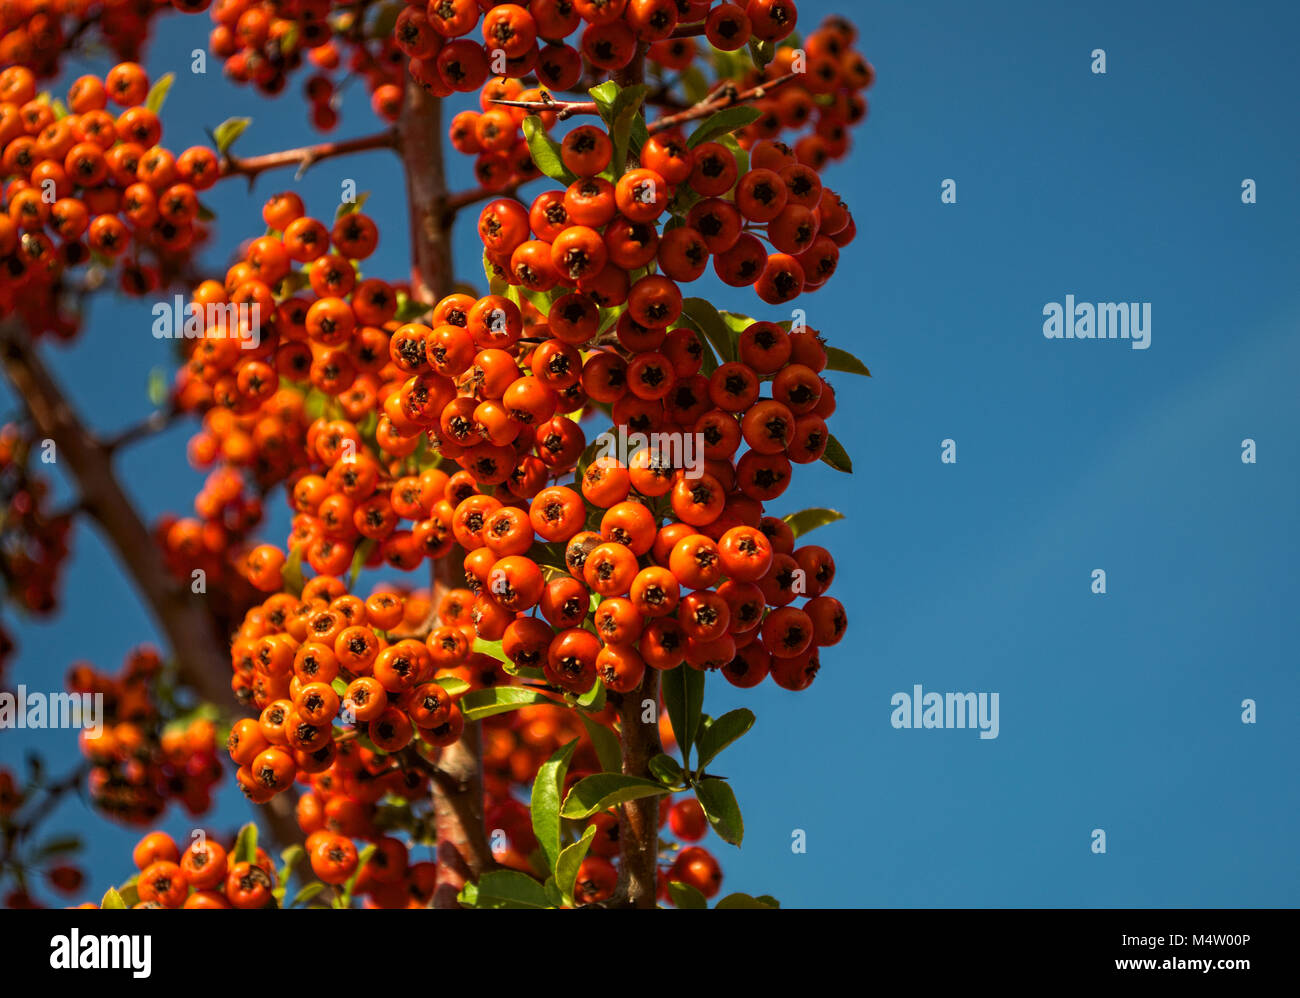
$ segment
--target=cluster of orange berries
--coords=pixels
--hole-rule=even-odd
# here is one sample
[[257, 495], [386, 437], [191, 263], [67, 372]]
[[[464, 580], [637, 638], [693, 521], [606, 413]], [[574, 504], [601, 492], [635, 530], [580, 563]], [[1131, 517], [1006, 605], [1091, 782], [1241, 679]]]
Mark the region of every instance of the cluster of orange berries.
[[[137, 908], [256, 909], [270, 905], [277, 880], [277, 872], [268, 854], [259, 847], [251, 861], [235, 862], [233, 842], [226, 846], [206, 834], [195, 837], [183, 851], [168, 834], [154, 830], [144, 836], [133, 849], [132, 858], [139, 872], [134, 882], [137, 898], [131, 906]], [[80, 907], [97, 907], [88, 903]]]
[[[649, 44], [650, 59], [682, 54], [672, 37], [677, 29], [696, 25], [719, 49], [734, 50], [753, 40], [775, 42], [787, 38], [795, 28], [797, 13], [793, 0], [748, 0], [747, 4], [723, 3], [713, 8], [711, 0], [533, 0], [527, 3], [481, 3], [477, 0], [431, 0], [425, 5], [413, 3], [399, 15], [394, 31], [399, 45], [411, 57], [410, 70], [413, 79], [439, 96], [479, 89], [490, 76], [522, 77], [534, 72], [544, 87], [557, 90], [573, 89], [583, 74], [584, 63], [597, 71], [614, 72], [628, 67], [641, 43]], [[582, 29], [576, 47], [563, 40]]]
[[[118, 284], [128, 294], [145, 295], [170, 278], [206, 234], [197, 195], [219, 179], [219, 163], [212, 149], [195, 146], [176, 156], [160, 144], [163, 129], [157, 113], [144, 105], [150, 89], [146, 72], [136, 63], [120, 63], [104, 76], [82, 75], [69, 87], [67, 108], [37, 93], [35, 73], [20, 65], [0, 70], [0, 173], [5, 179], [0, 205], [0, 313], [20, 312], [33, 330], [70, 335], [79, 319], [54, 308], [63, 271], [95, 259], [105, 266], [118, 266]], [[108, 110], [110, 103], [124, 110], [116, 114]]]
[[[68, 536], [72, 523], [70, 515], [52, 513], [48, 508], [48, 481], [31, 473], [29, 462], [33, 441], [15, 424], [0, 426], [0, 573], [7, 597], [28, 612], [45, 615], [54, 609], [63, 566], [68, 554]], [[0, 665], [8, 652], [4, 640], [0, 638]]]
[[320, 0], [196, 0], [187, 7], [192, 11], [211, 7], [210, 16], [214, 24], [209, 41], [210, 50], [225, 61], [225, 73], [236, 82], [254, 84], [263, 94], [276, 95], [286, 87], [288, 75], [303, 65], [304, 59], [315, 71], [304, 84], [304, 93], [310, 102], [313, 126], [326, 132], [338, 123], [335, 74], [365, 81], [375, 113], [385, 120], [394, 121], [401, 108], [404, 57], [391, 34], [377, 30], [378, 15], [368, 18], [366, 8]]
[[119, 61], [137, 61], [143, 43], [148, 37], [151, 19], [159, 8], [167, 5], [168, 0], [6, 0], [0, 7], [0, 63], [25, 65], [43, 79], [55, 77], [77, 38], [93, 23], [96, 29], [96, 37]]
[[80, 752], [92, 765], [88, 785], [91, 803], [113, 818], [135, 826], [156, 820], [171, 800], [178, 800], [189, 814], [202, 814], [211, 804], [212, 788], [223, 771], [218, 755], [216, 727], [201, 716], [168, 720], [153, 697], [163, 663], [156, 650], [143, 646], [128, 654], [122, 670], [116, 675], [101, 672], [88, 665], [73, 665], [65, 683], [69, 692], [104, 696], [102, 722], [97, 728], [83, 727], [79, 737]]

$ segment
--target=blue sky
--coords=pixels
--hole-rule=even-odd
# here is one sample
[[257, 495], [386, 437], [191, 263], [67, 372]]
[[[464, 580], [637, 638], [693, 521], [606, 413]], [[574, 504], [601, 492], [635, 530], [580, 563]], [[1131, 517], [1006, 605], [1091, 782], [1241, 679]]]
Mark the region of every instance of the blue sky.
[[[751, 707], [760, 718], [753, 732], [718, 761], [744, 808], [747, 841], [739, 851], [711, 837], [731, 890], [773, 894], [790, 906], [1293, 906], [1300, 902], [1300, 869], [1294, 860], [1300, 679], [1284, 637], [1297, 600], [1297, 394], [1293, 373], [1300, 365], [1297, 221], [1294, 38], [1300, 16], [1286, 4], [1091, 3], [1086, 11], [1022, 2], [982, 5], [918, 2], [849, 6], [879, 77], [851, 161], [830, 167], [824, 179], [850, 201], [860, 233], [827, 289], [800, 301], [811, 325], [870, 364], [870, 382], [837, 376], [840, 408], [832, 424], [858, 469], [850, 479], [821, 466], [803, 471], [777, 511], [832, 505], [849, 516], [812, 537], [834, 551], [851, 627], [808, 692], [738, 691], [711, 677], [705, 708]], [[15, 680], [37, 686], [80, 657], [109, 668], [155, 631], [92, 531], [79, 530], [65, 590], [66, 624], [20, 624]], [[77, 347], [48, 354], [75, 398], [107, 430], [146, 415], [148, 368], [169, 363], [166, 346], [150, 338], [147, 305], [99, 302]], [[152, 46], [151, 69], [179, 71], [164, 114], [167, 144], [181, 148], [229, 113], [256, 118], [239, 147], [248, 154], [308, 140], [296, 97], [264, 103], [251, 92], [186, 72], [198, 22], [169, 17]], [[1152, 345], [1044, 339], [1042, 308], [1066, 298], [1152, 303]], [[913, 689], [999, 693], [1001, 734], [891, 728], [890, 697]], [[199, 479], [183, 463], [185, 428], [133, 449], [121, 465], [131, 490], [151, 514], [187, 508]], [[330, 211], [345, 177], [375, 192], [367, 211], [382, 220], [402, 218], [399, 174], [380, 157], [325, 162], [295, 185], [317, 215]], [[259, 203], [234, 184], [204, 198], [220, 215], [223, 248], [259, 229]], [[132, 833], [95, 821], [88, 861], [97, 878], [126, 873]], [[67, 761], [66, 732], [5, 734], [0, 751], [11, 765], [28, 745]], [[702, 280], [690, 291], [761, 318], [786, 317], [750, 295]], [[404, 222], [395, 222], [371, 269], [404, 274]], [[460, 277], [480, 279], [472, 220], [464, 219], [457, 238]], [[368, 129], [360, 93], [346, 102], [340, 136]], [[228, 790], [217, 823], [241, 821], [244, 804]], [[845, 5], [801, 3], [804, 24]], [[57, 817], [68, 828], [86, 824], [84, 811], [68, 806]], [[292, 184], [283, 173], [258, 182], [258, 196]], [[1242, 699], [1258, 702], [1258, 724], [1241, 723]], [[1242, 179], [1257, 181], [1258, 204], [1241, 203]], [[1090, 72], [1092, 49], [1106, 50], [1107, 74]], [[1241, 463], [1242, 439], [1256, 440], [1258, 463]], [[940, 183], [956, 180], [957, 204], [941, 204]], [[941, 440], [956, 441], [957, 463], [940, 463]], [[1106, 595], [1089, 590], [1095, 568], [1107, 571]], [[1089, 849], [1095, 828], [1108, 836], [1104, 856]], [[172, 813], [164, 826], [183, 834], [190, 822]], [[794, 830], [806, 832], [807, 852], [791, 852]]]

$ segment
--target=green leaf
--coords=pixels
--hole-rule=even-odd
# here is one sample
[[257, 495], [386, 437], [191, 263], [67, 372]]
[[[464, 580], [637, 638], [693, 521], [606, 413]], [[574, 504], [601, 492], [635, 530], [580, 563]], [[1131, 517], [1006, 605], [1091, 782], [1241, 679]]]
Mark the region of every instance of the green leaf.
[[715, 832], [727, 842], [739, 846], [743, 838], [743, 820], [734, 793], [728, 784], [720, 779], [710, 777], [702, 780], [696, 785], [697, 796]]
[[306, 853], [301, 845], [293, 844], [282, 851], [280, 855], [283, 864], [278, 873], [278, 879], [282, 884], [287, 882], [298, 862], [305, 857]]
[[459, 703], [466, 719], [471, 721], [517, 709], [532, 704], [554, 704], [555, 701], [534, 690], [522, 687], [506, 686], [475, 691], [465, 695]]
[[444, 676], [435, 677], [434, 682], [441, 686], [449, 696], [454, 697], [460, 696], [470, 689], [470, 684], [465, 680], [455, 676], [448, 675]]
[[840, 348], [827, 346], [825, 349], [827, 357], [827, 370], [846, 372], [871, 377], [870, 371], [862, 361], [852, 354]]
[[313, 881], [300, 889], [291, 901], [288, 907], [293, 908], [314, 898], [325, 890], [326, 885], [318, 881]]
[[821, 460], [836, 470], [846, 473], [852, 473], [852, 463], [850, 458], [843, 446], [834, 435], [829, 435], [826, 449]]
[[682, 71], [680, 78], [687, 104], [694, 105], [703, 100], [708, 94], [708, 81], [703, 72], [697, 65], [693, 64]]
[[586, 855], [598, 828], [594, 824], [587, 827], [579, 840], [565, 847], [561, 852], [555, 866], [556, 882], [566, 902], [572, 904], [573, 892], [580, 866]]
[[765, 895], [757, 898], [741, 893], [734, 893], [726, 896], [716, 903], [715, 910], [741, 909], [779, 909], [779, 903], [772, 897]]
[[547, 133], [539, 116], [531, 115], [524, 119], [522, 127], [533, 161], [544, 175], [568, 185], [578, 178], [564, 166], [560, 153], [560, 146]]
[[749, 49], [755, 65], [760, 70], [765, 69], [771, 62], [774, 57], [776, 45], [772, 42], [765, 40], [761, 41], [755, 38], [751, 37], [749, 41]]
[[82, 845], [81, 839], [74, 835], [52, 837], [47, 840], [36, 850], [33, 856], [33, 862], [53, 856], [77, 851], [81, 849]]
[[699, 727], [703, 701], [705, 678], [705, 672], [682, 665], [675, 669], [664, 672], [662, 678], [662, 689], [664, 705], [668, 711], [674, 734], [681, 749], [683, 764], [689, 771], [689, 753]]
[[363, 848], [359, 854], [357, 866], [352, 875], [345, 883], [341, 898], [336, 901], [339, 908], [350, 908], [353, 892], [360, 876], [378, 847], [372, 842]]
[[412, 298], [404, 292], [397, 292], [397, 310], [394, 317], [397, 322], [404, 323], [413, 322], [425, 315], [433, 308], [432, 304], [424, 303]]
[[358, 194], [352, 201], [346, 201], [340, 204], [336, 211], [335, 219], [336, 221], [348, 215], [361, 212], [363, 207], [371, 195], [369, 191]]
[[702, 730], [697, 739], [698, 768], [702, 771], [721, 751], [747, 733], [755, 722], [755, 714], [746, 708], [739, 708], [722, 715]]
[[212, 134], [214, 144], [219, 155], [224, 155], [234, 143], [252, 123], [253, 118], [243, 117], [233, 117], [227, 119], [215, 128]]
[[555, 870], [562, 844], [560, 816], [559, 812], [565, 778], [571, 759], [578, 742], [576, 738], [554, 752], [546, 762], [539, 768], [532, 787], [530, 802], [533, 830], [547, 859], [548, 869]]
[[358, 545], [354, 554], [350, 568], [348, 586], [349, 590], [353, 589], [362, 568], [374, 549], [376, 542], [370, 538], [364, 538]]
[[737, 166], [738, 176], [744, 176], [749, 170], [750, 158], [748, 152], [742, 148], [734, 135], [728, 134], [720, 137], [718, 141], [729, 149], [735, 159]]
[[616, 773], [621, 767], [621, 748], [617, 735], [607, 727], [593, 720], [584, 713], [579, 712], [579, 716], [583, 723], [592, 742], [603, 770]]
[[798, 512], [789, 514], [784, 517], [784, 521], [790, 526], [795, 538], [802, 536], [819, 527], [844, 519], [844, 515], [837, 511], [824, 508], [809, 508]]
[[692, 297], [684, 299], [682, 317], [691, 327], [704, 336], [707, 342], [721, 362], [735, 361], [736, 355], [738, 335], [731, 331], [716, 308], [708, 300]]
[[682, 787], [686, 782], [685, 774], [680, 764], [672, 757], [663, 752], [652, 758], [648, 764], [649, 771], [664, 784], [673, 787]]
[[567, 818], [585, 818], [618, 804], [647, 797], [662, 795], [669, 792], [662, 784], [643, 778], [610, 773], [603, 773], [586, 777], [578, 782], [568, 793], [559, 814]]
[[504, 662], [508, 661], [503, 649], [503, 641], [489, 641], [480, 637], [476, 637], [471, 649], [474, 653], [487, 655], [499, 661]]
[[749, 105], [736, 105], [717, 112], [703, 122], [690, 136], [687, 141], [687, 146], [692, 148], [745, 127], [762, 117], [764, 112], [757, 108]]
[[145, 107], [156, 114], [160, 112], [170, 89], [174, 83], [175, 77], [173, 73], [167, 73], [158, 79], [149, 90], [145, 100]]
[[459, 898], [461, 903], [478, 908], [502, 909], [511, 908], [545, 909], [552, 906], [543, 884], [521, 872], [512, 870], [495, 870], [482, 875], [476, 885], [467, 884]]
[[281, 570], [282, 582], [286, 589], [296, 595], [300, 595], [305, 584], [302, 568], [302, 562], [306, 545], [300, 544], [292, 548]]
[[[634, 122], [640, 115], [640, 111], [651, 88], [643, 83], [621, 88], [613, 80], [592, 88], [589, 92], [596, 103], [601, 116], [608, 127], [613, 147], [611, 166], [613, 177], [618, 178], [623, 174], [626, 164], [628, 151], [633, 137]], [[644, 122], [642, 118], [642, 130], [636, 148], [638, 152], [645, 139]]]
[[255, 823], [249, 822], [242, 827], [238, 833], [233, 852], [233, 863], [246, 862], [255, 864], [258, 845], [258, 831]]
[[102, 898], [100, 908], [105, 910], [112, 909], [119, 909], [123, 910], [127, 907], [122, 897], [115, 888], [109, 888]]
[[686, 910], [700, 910], [708, 908], [707, 898], [697, 888], [679, 881], [669, 881], [669, 892], [672, 902], [676, 908]]
[[582, 710], [592, 713], [598, 713], [604, 709], [606, 700], [605, 685], [598, 678], [592, 688], [577, 698], [576, 703]]
[[131, 880], [117, 889], [123, 902], [128, 909], [132, 908], [140, 902], [137, 878]]
[[147, 392], [150, 403], [156, 407], [161, 407], [167, 400], [169, 392], [168, 380], [165, 371], [160, 367], [154, 367], [149, 371]]

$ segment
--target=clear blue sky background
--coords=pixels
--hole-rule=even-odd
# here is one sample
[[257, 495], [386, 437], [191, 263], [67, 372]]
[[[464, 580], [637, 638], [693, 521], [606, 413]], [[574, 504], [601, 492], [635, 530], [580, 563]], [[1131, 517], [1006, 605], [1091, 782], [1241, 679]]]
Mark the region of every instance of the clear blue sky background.
[[[1300, 21], [1292, 5], [1104, 1], [1071, 11], [1058, 4], [930, 2], [847, 4], [879, 77], [851, 162], [831, 167], [825, 179], [852, 203], [860, 234], [828, 288], [804, 301], [812, 325], [871, 365], [870, 382], [839, 376], [835, 429], [856, 461], [852, 479], [820, 466], [800, 475], [778, 509], [833, 505], [849, 517], [813, 536], [834, 550], [851, 628], [808, 692], [739, 691], [712, 677], [705, 706], [715, 713], [743, 703], [759, 714], [756, 729], [720, 760], [743, 806], [748, 831], [742, 851], [710, 838], [726, 868], [725, 889], [774, 894], [789, 906], [1292, 906], [1299, 902], [1296, 650], [1284, 643], [1297, 601], [1297, 387], [1300, 364], [1295, 102], [1300, 96], [1292, 46]], [[111, 668], [154, 629], [94, 532], [77, 532], [62, 624], [19, 624], [20, 653], [11, 680], [47, 689], [77, 657]], [[47, 354], [77, 401], [106, 430], [146, 415], [146, 372], [169, 361], [167, 347], [151, 338], [146, 304], [96, 303], [87, 335], [72, 349]], [[240, 144], [246, 154], [307, 140], [296, 96], [264, 104], [253, 92], [186, 71], [202, 21], [173, 17], [152, 45], [150, 68], [179, 72], [163, 118], [172, 148], [204, 140], [201, 127], [243, 112], [257, 119]], [[330, 213], [344, 177], [375, 193], [367, 211], [389, 222], [373, 273], [404, 274], [405, 228], [397, 169], [376, 157], [324, 163], [295, 185], [318, 216]], [[1142, 300], [1153, 304], [1153, 346], [1043, 339], [1042, 306], [1072, 293], [1081, 301]], [[889, 698], [920, 683], [926, 690], [999, 692], [1001, 737], [982, 742], [974, 732], [893, 730]], [[188, 427], [134, 449], [121, 472], [146, 511], [186, 510], [199, 480], [182, 459]], [[59, 823], [88, 832], [95, 891], [126, 874], [133, 837], [68, 806]], [[284, 174], [262, 179], [252, 201], [236, 183], [205, 196], [220, 215], [222, 249], [258, 230], [260, 197], [293, 182]], [[69, 762], [67, 732], [4, 734], [0, 754], [12, 765], [28, 745]], [[751, 296], [702, 281], [691, 290], [760, 317], [783, 317]], [[457, 234], [461, 278], [480, 279], [476, 237], [468, 217]], [[369, 129], [361, 94], [348, 99], [340, 136]], [[246, 806], [228, 789], [217, 821], [234, 825]], [[806, 0], [802, 22], [847, 7]], [[1257, 181], [1259, 204], [1241, 204], [1242, 178]], [[957, 180], [958, 204], [940, 204], [943, 179]], [[1091, 50], [1106, 49], [1107, 75], [1090, 73]], [[1258, 701], [1258, 724], [1241, 723], [1242, 699]], [[1108, 594], [1090, 593], [1094, 568], [1108, 572]], [[940, 463], [942, 439], [957, 441], [957, 464]], [[1258, 441], [1258, 464], [1239, 459], [1245, 437]], [[1092, 829], [1106, 830], [1107, 854], [1091, 853]], [[171, 812], [164, 826], [183, 836], [191, 823]], [[806, 831], [807, 853], [791, 852], [793, 830]]]

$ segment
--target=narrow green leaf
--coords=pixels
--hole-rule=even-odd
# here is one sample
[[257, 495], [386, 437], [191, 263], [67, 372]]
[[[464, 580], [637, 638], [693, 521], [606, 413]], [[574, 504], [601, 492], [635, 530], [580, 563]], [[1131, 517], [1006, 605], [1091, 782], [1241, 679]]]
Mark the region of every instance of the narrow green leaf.
[[305, 584], [302, 568], [302, 562], [306, 545], [301, 543], [291, 549], [281, 571], [282, 581], [286, 589], [295, 595], [300, 595]]
[[726, 896], [715, 904], [715, 910], [744, 909], [777, 909], [779, 905], [774, 898], [765, 895], [757, 898], [741, 893], [734, 893]]
[[147, 392], [150, 403], [156, 407], [162, 406], [167, 400], [169, 389], [167, 376], [161, 367], [154, 367], [149, 371]]
[[598, 713], [604, 709], [606, 698], [605, 684], [597, 679], [592, 688], [577, 698], [576, 704], [583, 710], [592, 713]]
[[843, 446], [834, 435], [829, 435], [827, 446], [821, 460], [836, 470], [846, 473], [852, 473], [852, 461]]
[[593, 720], [584, 713], [579, 712], [579, 716], [583, 723], [592, 742], [603, 770], [616, 773], [621, 767], [621, 747], [617, 735], [607, 727]]
[[705, 299], [692, 297], [683, 301], [682, 317], [693, 328], [704, 336], [721, 363], [736, 360], [738, 335], [730, 330], [715, 306]]
[[449, 696], [454, 697], [460, 696], [469, 690], [470, 684], [465, 680], [455, 676], [449, 675], [435, 677], [434, 681], [444, 689]]
[[167, 73], [158, 79], [149, 90], [145, 100], [145, 107], [156, 114], [160, 113], [169, 91], [174, 83], [175, 77], [173, 73]]
[[587, 827], [579, 840], [565, 847], [560, 853], [555, 866], [555, 875], [557, 884], [567, 904], [573, 904], [573, 893], [580, 866], [597, 831], [597, 827], [593, 824]]
[[302, 845], [294, 844], [281, 851], [282, 868], [278, 871], [278, 878], [281, 883], [287, 882], [297, 864], [306, 854]]
[[307, 902], [319, 895], [327, 887], [324, 883], [317, 881], [313, 881], [300, 889], [287, 907], [292, 908]]
[[[511, 908], [545, 909], [552, 906], [543, 884], [521, 872], [512, 870], [495, 870], [481, 875], [474, 892], [469, 892], [473, 899], [473, 907], [494, 909]], [[467, 884], [461, 896], [462, 903], [466, 903], [466, 894], [471, 886]]]
[[548, 869], [554, 870], [561, 851], [561, 835], [560, 806], [566, 773], [578, 741], [574, 739], [555, 751], [539, 769], [533, 783], [530, 800], [530, 806], [533, 830], [547, 859]]
[[341, 900], [341, 907], [346, 908], [350, 907], [354, 889], [361, 874], [374, 854], [377, 847], [373, 842], [363, 848], [359, 855], [357, 867], [351, 877], [345, 882]]
[[116, 888], [109, 888], [102, 898], [100, 908], [107, 910], [123, 910], [127, 907], [123, 899]]
[[212, 134], [216, 150], [219, 155], [224, 155], [234, 143], [252, 123], [253, 118], [243, 117], [233, 117], [227, 119], [215, 128]]
[[669, 881], [669, 892], [671, 900], [676, 908], [686, 910], [703, 910], [708, 908], [707, 898], [697, 888], [679, 881]]
[[534, 114], [524, 118], [522, 127], [524, 135], [534, 162], [543, 174], [567, 185], [578, 179], [564, 166], [560, 153], [560, 146], [547, 133], [540, 118]]
[[701, 780], [696, 786], [697, 796], [715, 832], [727, 842], [739, 846], [743, 838], [743, 820], [733, 791], [725, 781], [712, 777]]
[[620, 803], [652, 796], [664, 795], [670, 791], [661, 784], [644, 778], [619, 774], [603, 773], [586, 777], [578, 782], [568, 793], [559, 814], [567, 818], [585, 818]]
[[34, 852], [33, 860], [40, 860], [53, 856], [78, 851], [82, 846], [81, 839], [74, 835], [52, 837], [47, 840]]
[[238, 834], [233, 852], [234, 856], [234, 863], [244, 862], [255, 863], [258, 845], [258, 831], [255, 823], [250, 822], [242, 826]]
[[342, 202], [336, 210], [335, 220], [343, 218], [350, 214], [360, 213], [370, 196], [370, 192], [366, 191], [359, 194], [351, 201]]
[[370, 538], [364, 538], [358, 546], [354, 554], [350, 568], [348, 586], [350, 590], [354, 589], [358, 577], [362, 568], [374, 549], [376, 542]]
[[870, 371], [862, 361], [849, 352], [837, 347], [827, 346], [825, 349], [827, 357], [827, 370], [838, 371], [870, 377]]
[[723, 715], [701, 731], [697, 739], [698, 767], [701, 771], [724, 749], [748, 732], [755, 722], [755, 714], [746, 708], [738, 708]]
[[688, 147], [692, 148], [745, 127], [762, 117], [764, 112], [757, 108], [749, 105], [736, 105], [717, 112], [703, 122], [690, 136], [687, 141]]
[[681, 749], [683, 765], [689, 772], [690, 766], [689, 753], [699, 726], [704, 694], [705, 672], [682, 665], [675, 669], [664, 672], [661, 679], [664, 705], [668, 711], [674, 734]]
[[742, 177], [749, 172], [750, 157], [748, 152], [741, 147], [735, 135], [729, 133], [719, 137], [716, 141], [728, 148], [737, 164], [737, 175]]
[[534, 690], [522, 687], [506, 686], [474, 691], [467, 694], [459, 701], [466, 720], [476, 720], [517, 709], [532, 704], [553, 704], [555, 701]]
[[844, 519], [844, 515], [837, 511], [824, 508], [809, 508], [798, 512], [789, 514], [784, 517], [785, 522], [790, 526], [795, 538], [802, 536], [819, 527]]

